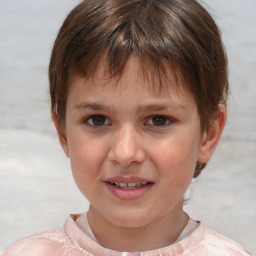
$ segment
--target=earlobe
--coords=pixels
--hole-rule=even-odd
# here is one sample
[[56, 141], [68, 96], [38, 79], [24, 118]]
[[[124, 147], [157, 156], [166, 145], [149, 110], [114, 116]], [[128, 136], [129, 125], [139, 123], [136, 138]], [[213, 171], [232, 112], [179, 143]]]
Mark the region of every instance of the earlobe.
[[219, 111], [216, 118], [212, 121], [208, 130], [204, 132], [198, 158], [198, 162], [205, 163], [209, 161], [218, 143], [224, 128], [226, 122], [227, 116], [227, 111], [225, 106], [220, 104], [219, 105]]
[[51, 111], [51, 117], [57, 131], [60, 144], [61, 144], [61, 146], [67, 157], [69, 157], [69, 150], [66, 136], [64, 131], [62, 130], [64, 129], [61, 129], [57, 115], [54, 111]]

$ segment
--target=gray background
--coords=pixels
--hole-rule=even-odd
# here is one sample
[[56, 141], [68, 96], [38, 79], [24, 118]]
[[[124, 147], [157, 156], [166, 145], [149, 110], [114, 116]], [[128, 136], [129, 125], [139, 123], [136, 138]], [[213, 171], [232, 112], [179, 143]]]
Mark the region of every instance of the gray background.
[[[68, 213], [84, 212], [88, 207], [88, 203], [80, 194], [73, 181], [68, 161], [62, 152], [57, 139], [56, 133], [50, 120], [48, 96], [47, 67], [51, 48], [58, 29], [67, 13], [79, 1], [63, 0], [11, 0], [0, 0], [0, 182], [0, 252], [15, 240], [28, 235], [62, 225]], [[195, 183], [189, 197], [191, 198], [186, 208], [193, 218], [202, 220], [210, 227], [232, 238], [240, 243], [253, 253], [256, 254], [256, 148], [256, 0], [206, 0], [208, 8], [215, 18], [223, 33], [223, 39], [227, 49], [230, 65], [230, 83], [232, 92], [229, 102], [229, 119], [222, 139], [211, 162], [203, 174]]]

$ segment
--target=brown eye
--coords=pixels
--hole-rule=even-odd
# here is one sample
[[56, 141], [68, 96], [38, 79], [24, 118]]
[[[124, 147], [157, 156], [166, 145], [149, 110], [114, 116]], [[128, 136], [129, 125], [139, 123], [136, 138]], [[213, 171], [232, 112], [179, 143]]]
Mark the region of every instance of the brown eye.
[[104, 125], [105, 121], [105, 117], [101, 116], [96, 116], [92, 117], [92, 123], [97, 126]]
[[164, 127], [170, 125], [171, 121], [170, 118], [164, 116], [160, 116], [160, 115], [158, 116], [153, 116], [152, 119], [151, 117], [147, 123], [147, 125], [159, 127]]
[[87, 123], [92, 126], [100, 126], [109, 125], [110, 123], [107, 118], [101, 115], [96, 115], [92, 116], [85, 121]]
[[152, 121], [153, 125], [158, 126], [162, 126], [166, 124], [167, 120], [167, 118], [163, 116], [156, 116], [152, 118]]

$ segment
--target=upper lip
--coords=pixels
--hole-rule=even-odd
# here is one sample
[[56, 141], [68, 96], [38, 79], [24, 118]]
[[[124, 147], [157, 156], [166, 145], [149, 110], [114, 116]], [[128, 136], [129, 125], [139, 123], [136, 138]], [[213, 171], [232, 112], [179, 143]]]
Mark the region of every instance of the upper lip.
[[136, 176], [114, 176], [116, 177], [112, 177], [104, 180], [106, 182], [112, 182], [127, 183], [144, 182], [153, 182], [151, 181], [150, 181], [144, 178]]

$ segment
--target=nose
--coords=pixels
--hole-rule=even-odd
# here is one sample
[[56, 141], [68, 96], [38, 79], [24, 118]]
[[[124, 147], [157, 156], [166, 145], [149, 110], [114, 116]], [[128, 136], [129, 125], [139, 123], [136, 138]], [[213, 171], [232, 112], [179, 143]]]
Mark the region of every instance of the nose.
[[108, 157], [110, 161], [114, 164], [119, 165], [123, 167], [126, 167], [142, 163], [145, 159], [145, 153], [142, 147], [141, 142], [140, 136], [136, 130], [133, 126], [128, 124], [121, 127], [121, 128], [116, 131], [112, 138], [113, 138], [111, 146], [111, 149], [109, 150]]

